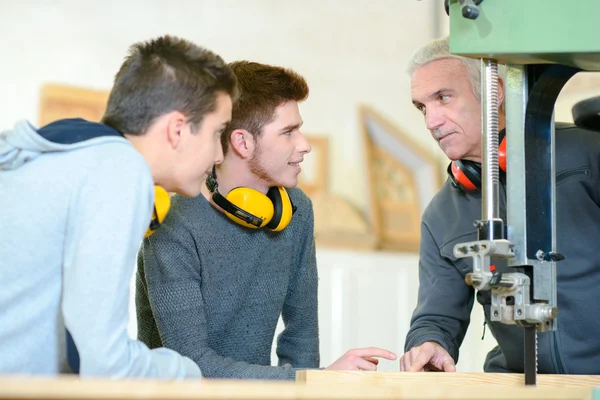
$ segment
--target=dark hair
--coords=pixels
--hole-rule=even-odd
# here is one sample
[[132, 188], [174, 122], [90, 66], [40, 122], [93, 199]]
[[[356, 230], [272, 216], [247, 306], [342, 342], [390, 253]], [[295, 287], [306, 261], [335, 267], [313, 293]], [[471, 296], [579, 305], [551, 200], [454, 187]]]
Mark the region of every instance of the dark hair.
[[276, 108], [288, 101], [295, 101], [300, 102], [306, 99], [309, 93], [308, 85], [303, 77], [290, 69], [247, 61], [237, 61], [229, 64], [237, 78], [240, 95], [232, 108], [232, 119], [221, 136], [224, 154], [227, 152], [232, 132], [237, 129], [245, 129], [255, 137], [261, 134], [263, 127], [272, 121]]
[[105, 113], [101, 121], [124, 134], [139, 135], [144, 134], [158, 117], [173, 111], [180, 111], [188, 118], [194, 132], [199, 128], [205, 115], [215, 110], [217, 93], [225, 93], [231, 96], [234, 101], [237, 96], [236, 78], [231, 69], [217, 54], [181, 38], [166, 35], [146, 42], [139, 42], [131, 46], [127, 57], [115, 77], [114, 85], [110, 93]]

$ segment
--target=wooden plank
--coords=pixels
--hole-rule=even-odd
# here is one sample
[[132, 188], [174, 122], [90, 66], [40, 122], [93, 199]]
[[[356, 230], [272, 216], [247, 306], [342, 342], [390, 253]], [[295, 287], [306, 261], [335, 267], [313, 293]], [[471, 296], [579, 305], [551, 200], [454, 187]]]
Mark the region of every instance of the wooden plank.
[[81, 399], [90, 400], [125, 399], [167, 399], [171, 398], [190, 399], [240, 399], [244, 400], [267, 399], [391, 399], [479, 399], [483, 398], [495, 400], [506, 399], [591, 399], [591, 391], [586, 388], [537, 388], [507, 387], [500, 391], [491, 391], [482, 386], [480, 391], [467, 387], [445, 387], [441, 385], [425, 387], [412, 384], [401, 387], [386, 386], [363, 388], [352, 385], [340, 386], [305, 385], [290, 383], [252, 381], [226, 381], [204, 380], [199, 382], [121, 381], [93, 380], [24, 378], [19, 379], [0, 378], [0, 399], [15, 399], [22, 398], [46, 400], [53, 399]]
[[0, 399], [32, 399], [43, 400], [66, 399], [99, 400], [128, 399], [217, 399], [264, 400], [277, 399], [336, 400], [355, 399], [403, 399], [407, 400], [428, 399], [481, 399], [492, 400], [525, 399], [529, 400], [556, 399], [591, 399], [592, 392], [590, 388], [574, 387], [547, 387], [531, 388], [508, 386], [500, 390], [490, 390], [490, 386], [482, 386], [478, 388], [467, 386], [445, 386], [441, 384], [424, 386], [412, 383], [400, 386], [383, 385], [364, 387], [353, 385], [315, 385], [287, 382], [243, 381], [227, 381], [211, 380], [175, 382], [171, 381], [141, 380], [118, 380], [90, 379], [80, 380], [71, 376], [64, 376], [56, 378], [44, 378], [0, 376]]
[[[322, 388], [288, 382], [208, 380], [210, 379], [182, 381], [134, 380], [116, 380], [90, 379], [80, 380], [72, 376], [62, 376], [58, 378], [12, 378], [4, 376], [0, 378], [0, 399], [12, 399], [23, 398], [44, 400], [49, 399], [83, 399], [87, 400], [130, 399], [234, 399], [249, 400], [266, 399], [350, 399], [355, 392], [345, 389], [332, 391]], [[362, 390], [361, 397], [368, 399], [384, 399], [391, 398], [392, 392], [390, 387], [372, 390]]]
[[[296, 381], [308, 384], [352, 384], [362, 386], [401, 386], [409, 384], [416, 384], [425, 387], [440, 385], [448, 388], [453, 387], [488, 386], [492, 385], [517, 387], [524, 386], [524, 376], [520, 374], [486, 373], [447, 373], [425, 372], [419, 373], [397, 372], [340, 371], [305, 370], [297, 372]], [[589, 388], [600, 387], [600, 375], [560, 375], [538, 374], [538, 387], [578, 387]]]

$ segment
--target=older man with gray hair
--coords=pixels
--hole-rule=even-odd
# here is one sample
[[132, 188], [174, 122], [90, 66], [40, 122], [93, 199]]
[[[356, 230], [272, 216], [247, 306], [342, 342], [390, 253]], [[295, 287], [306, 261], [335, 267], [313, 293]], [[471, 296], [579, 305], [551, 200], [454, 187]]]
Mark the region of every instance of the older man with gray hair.
[[[468, 327], [475, 296], [474, 288], [465, 284], [465, 275], [472, 271], [472, 259], [457, 258], [452, 254], [455, 244], [476, 240], [477, 236], [473, 221], [481, 219], [481, 167], [482, 157], [480, 64], [478, 60], [452, 55], [449, 50], [448, 37], [433, 41], [416, 51], [409, 64], [412, 102], [423, 115], [427, 129], [450, 161], [447, 182], [431, 201], [422, 217], [419, 272], [420, 282], [418, 302], [405, 343], [405, 353], [400, 362], [400, 369], [404, 371], [455, 371], [461, 345]], [[599, 187], [600, 134], [557, 122], [555, 135], [556, 163], [557, 244], [565, 258], [557, 267], [558, 330], [539, 334], [538, 341], [539, 355], [538, 368], [540, 373], [600, 374], [600, 341], [596, 335], [600, 330], [600, 320], [589, 313], [589, 305], [600, 303], [600, 261], [595, 250], [600, 239], [600, 200]], [[484, 366], [485, 372], [523, 372], [523, 331], [520, 327], [490, 321], [490, 291], [478, 291], [476, 300], [483, 306], [487, 323], [498, 344], [487, 356]], [[505, 173], [500, 172], [500, 216], [506, 220], [506, 194]], [[499, 110], [500, 142], [504, 140], [506, 120], [502, 105]], [[499, 77], [498, 87], [499, 103], [504, 102], [504, 81]], [[499, 272], [506, 271], [507, 265], [496, 261], [495, 266]]]

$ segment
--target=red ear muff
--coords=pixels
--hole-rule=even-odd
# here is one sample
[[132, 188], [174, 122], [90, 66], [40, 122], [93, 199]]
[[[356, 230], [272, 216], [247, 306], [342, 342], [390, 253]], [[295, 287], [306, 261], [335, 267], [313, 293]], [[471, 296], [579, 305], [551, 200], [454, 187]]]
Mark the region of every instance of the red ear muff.
[[506, 137], [505, 135], [502, 139], [498, 149], [498, 161], [500, 169], [505, 172], [507, 171], [506, 164]]
[[477, 182], [473, 182], [473, 178], [472, 174], [470, 170], [464, 167], [466, 165], [462, 160], [458, 160], [451, 163], [451, 172], [454, 178], [455, 184], [459, 185], [466, 190], [472, 191], [478, 189]]
[[[481, 168], [480, 164], [469, 160], [457, 160], [452, 162], [448, 168], [448, 174], [452, 181], [453, 186], [457, 188], [469, 191], [479, 189], [481, 186]], [[498, 148], [498, 161], [500, 170], [501, 170], [500, 178], [504, 183], [506, 168], [506, 136], [502, 133], [502, 139]]]

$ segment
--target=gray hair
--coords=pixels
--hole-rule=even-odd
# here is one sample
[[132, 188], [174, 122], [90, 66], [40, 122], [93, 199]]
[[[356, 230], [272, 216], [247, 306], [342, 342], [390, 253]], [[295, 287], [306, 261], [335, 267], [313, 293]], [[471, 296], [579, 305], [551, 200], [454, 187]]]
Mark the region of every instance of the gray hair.
[[[466, 68], [471, 86], [475, 97], [478, 101], [481, 101], [481, 63], [479, 59], [464, 57], [452, 54], [449, 49], [449, 39], [447, 36], [432, 41], [418, 49], [415, 52], [409, 61], [407, 68], [408, 74], [412, 76], [416, 69], [435, 60], [446, 59], [456, 59], [462, 61]], [[498, 63], [498, 73], [505, 83], [506, 69], [504, 65]], [[500, 108], [504, 111], [504, 101]]]

